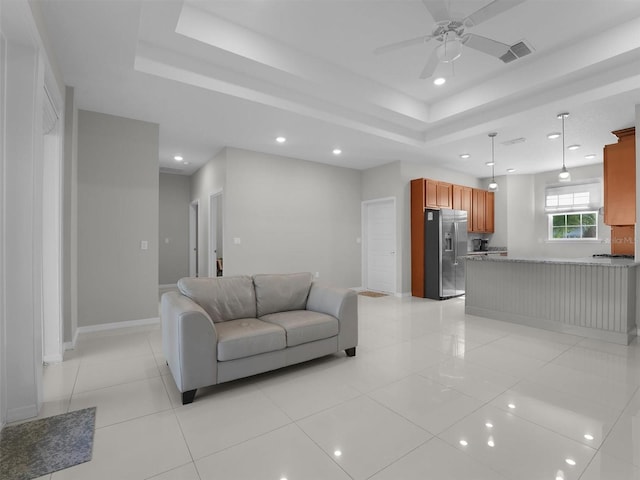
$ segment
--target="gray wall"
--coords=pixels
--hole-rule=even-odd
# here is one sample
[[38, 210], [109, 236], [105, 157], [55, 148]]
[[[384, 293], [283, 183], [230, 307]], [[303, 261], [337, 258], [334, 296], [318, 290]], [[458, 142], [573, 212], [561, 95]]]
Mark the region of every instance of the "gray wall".
[[[78, 326], [89, 326], [123, 321], [158, 317], [158, 204], [159, 200], [158, 177], [158, 125], [140, 121], [80, 110], [78, 116]], [[148, 250], [141, 250], [142, 240], [148, 241]]]
[[[198, 261], [199, 276], [208, 276], [210, 270], [215, 277], [215, 266], [213, 263], [209, 264], [209, 256], [208, 252], [209, 238], [209, 221], [210, 215], [209, 208], [210, 196], [224, 191], [226, 179], [226, 161], [227, 149], [223, 149], [206, 164], [191, 176], [191, 200], [198, 203], [199, 220], [198, 239], [198, 246], [199, 250]], [[220, 221], [220, 226], [219, 230], [223, 231], [224, 214]], [[218, 241], [219, 246], [223, 244], [224, 238]]]
[[188, 240], [190, 192], [190, 177], [180, 175], [164, 174], [160, 173], [159, 179], [159, 285], [166, 285], [174, 284], [181, 278], [189, 275], [189, 244]]
[[65, 97], [64, 132], [63, 201], [62, 211], [63, 259], [62, 271], [63, 281], [62, 290], [63, 324], [64, 342], [72, 342], [77, 326], [77, 137], [78, 127], [77, 109], [75, 105], [74, 88], [66, 87]]
[[[361, 171], [232, 148], [228, 148], [213, 159], [195, 175], [192, 181], [192, 199], [200, 199], [200, 225], [202, 245], [207, 245], [209, 195], [224, 188], [223, 207], [224, 226], [223, 239], [225, 275], [306, 271], [319, 272], [321, 281], [338, 286], [351, 287], [361, 285], [360, 245], [355, 241], [361, 235], [360, 212], [361, 190]], [[240, 244], [234, 244], [234, 238], [240, 239]]]

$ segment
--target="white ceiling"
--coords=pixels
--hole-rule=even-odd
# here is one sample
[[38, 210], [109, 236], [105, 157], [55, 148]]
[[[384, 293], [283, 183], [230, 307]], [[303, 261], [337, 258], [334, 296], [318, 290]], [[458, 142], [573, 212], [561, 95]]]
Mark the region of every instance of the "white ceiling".
[[[496, 175], [503, 175], [508, 167], [522, 174], [559, 169], [562, 155], [561, 140], [549, 141], [545, 135], [562, 127], [555, 114], [570, 111], [566, 124], [566, 145], [580, 144], [582, 148], [566, 153], [567, 167], [602, 162], [602, 146], [616, 141], [610, 131], [635, 125], [635, 105], [640, 103], [640, 9], [639, 0], [527, 0], [467, 31], [511, 45], [525, 39], [535, 52], [509, 64], [467, 47], [454, 63], [454, 76], [441, 88], [418, 78], [436, 40], [375, 56], [374, 48], [432, 32], [434, 20], [420, 0], [153, 0], [39, 0], [47, 32], [66, 84], [75, 87], [78, 108], [159, 123], [160, 127], [160, 166], [191, 174], [226, 145], [360, 169], [403, 159], [463, 171], [482, 178], [491, 174], [485, 163], [492, 154], [488, 132], [496, 131]], [[490, 0], [447, 0], [450, 14], [461, 18], [488, 4]], [[180, 152], [190, 165], [177, 163], [172, 156]], [[502, 142], [525, 137], [523, 142], [506, 147]], [[281, 134], [289, 140], [280, 146], [274, 139]], [[344, 152], [337, 158], [330, 151], [339, 146]], [[447, 64], [440, 64], [436, 73], [446, 73]], [[460, 153], [472, 154], [466, 161], [458, 157]], [[596, 159], [584, 159], [586, 154], [596, 154]]]

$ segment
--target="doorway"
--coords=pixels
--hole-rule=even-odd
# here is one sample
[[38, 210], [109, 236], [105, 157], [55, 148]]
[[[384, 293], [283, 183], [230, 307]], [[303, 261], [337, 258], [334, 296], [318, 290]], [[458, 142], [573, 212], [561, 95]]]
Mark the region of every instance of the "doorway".
[[198, 258], [198, 238], [199, 230], [198, 226], [199, 208], [199, 201], [195, 200], [190, 205], [189, 230], [189, 257], [190, 261], [189, 274], [192, 277], [199, 277]]
[[209, 277], [223, 276], [223, 242], [222, 231], [223, 227], [222, 210], [222, 191], [211, 195], [209, 200], [209, 211], [210, 215], [209, 222], [209, 240], [208, 263], [208, 273]]
[[392, 197], [362, 202], [363, 240], [363, 287], [367, 290], [396, 294], [397, 265], [396, 258], [397, 249], [396, 220], [396, 199]]

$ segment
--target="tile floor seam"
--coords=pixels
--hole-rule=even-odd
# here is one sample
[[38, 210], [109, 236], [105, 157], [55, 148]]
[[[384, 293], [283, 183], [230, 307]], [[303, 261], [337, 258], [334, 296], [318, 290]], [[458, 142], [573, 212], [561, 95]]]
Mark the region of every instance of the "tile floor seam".
[[353, 480], [355, 480], [353, 476], [347, 472], [343, 466], [336, 462], [334, 458], [325, 451], [320, 444], [313, 439], [301, 426], [294, 422], [294, 424], [298, 430], [300, 430], [302, 434], [306, 436], [320, 451], [320, 452], [339, 468], [343, 471], [346, 476]]
[[437, 437], [434, 434], [432, 437], [426, 440], [415, 447], [411, 449], [389, 464], [383, 467], [368, 477], [367, 476], [367, 480], [369, 480], [403, 459], [412, 453], [416, 450], [422, 447]]
[[110, 388], [119, 387], [157, 378], [162, 377], [162, 375], [158, 374], [153, 376], [140, 378], [120, 383], [117, 383], [87, 390], [77, 391], [79, 392], [73, 392], [71, 398], [74, 396], [86, 394], [93, 392], [96, 392]]

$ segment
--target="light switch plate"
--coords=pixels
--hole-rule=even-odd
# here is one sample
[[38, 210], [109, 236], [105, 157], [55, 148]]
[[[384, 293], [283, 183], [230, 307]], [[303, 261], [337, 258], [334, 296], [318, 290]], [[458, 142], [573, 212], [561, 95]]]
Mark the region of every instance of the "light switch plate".
[[140, 243], [140, 249], [143, 250], [148, 250], [148, 241], [142, 240]]

